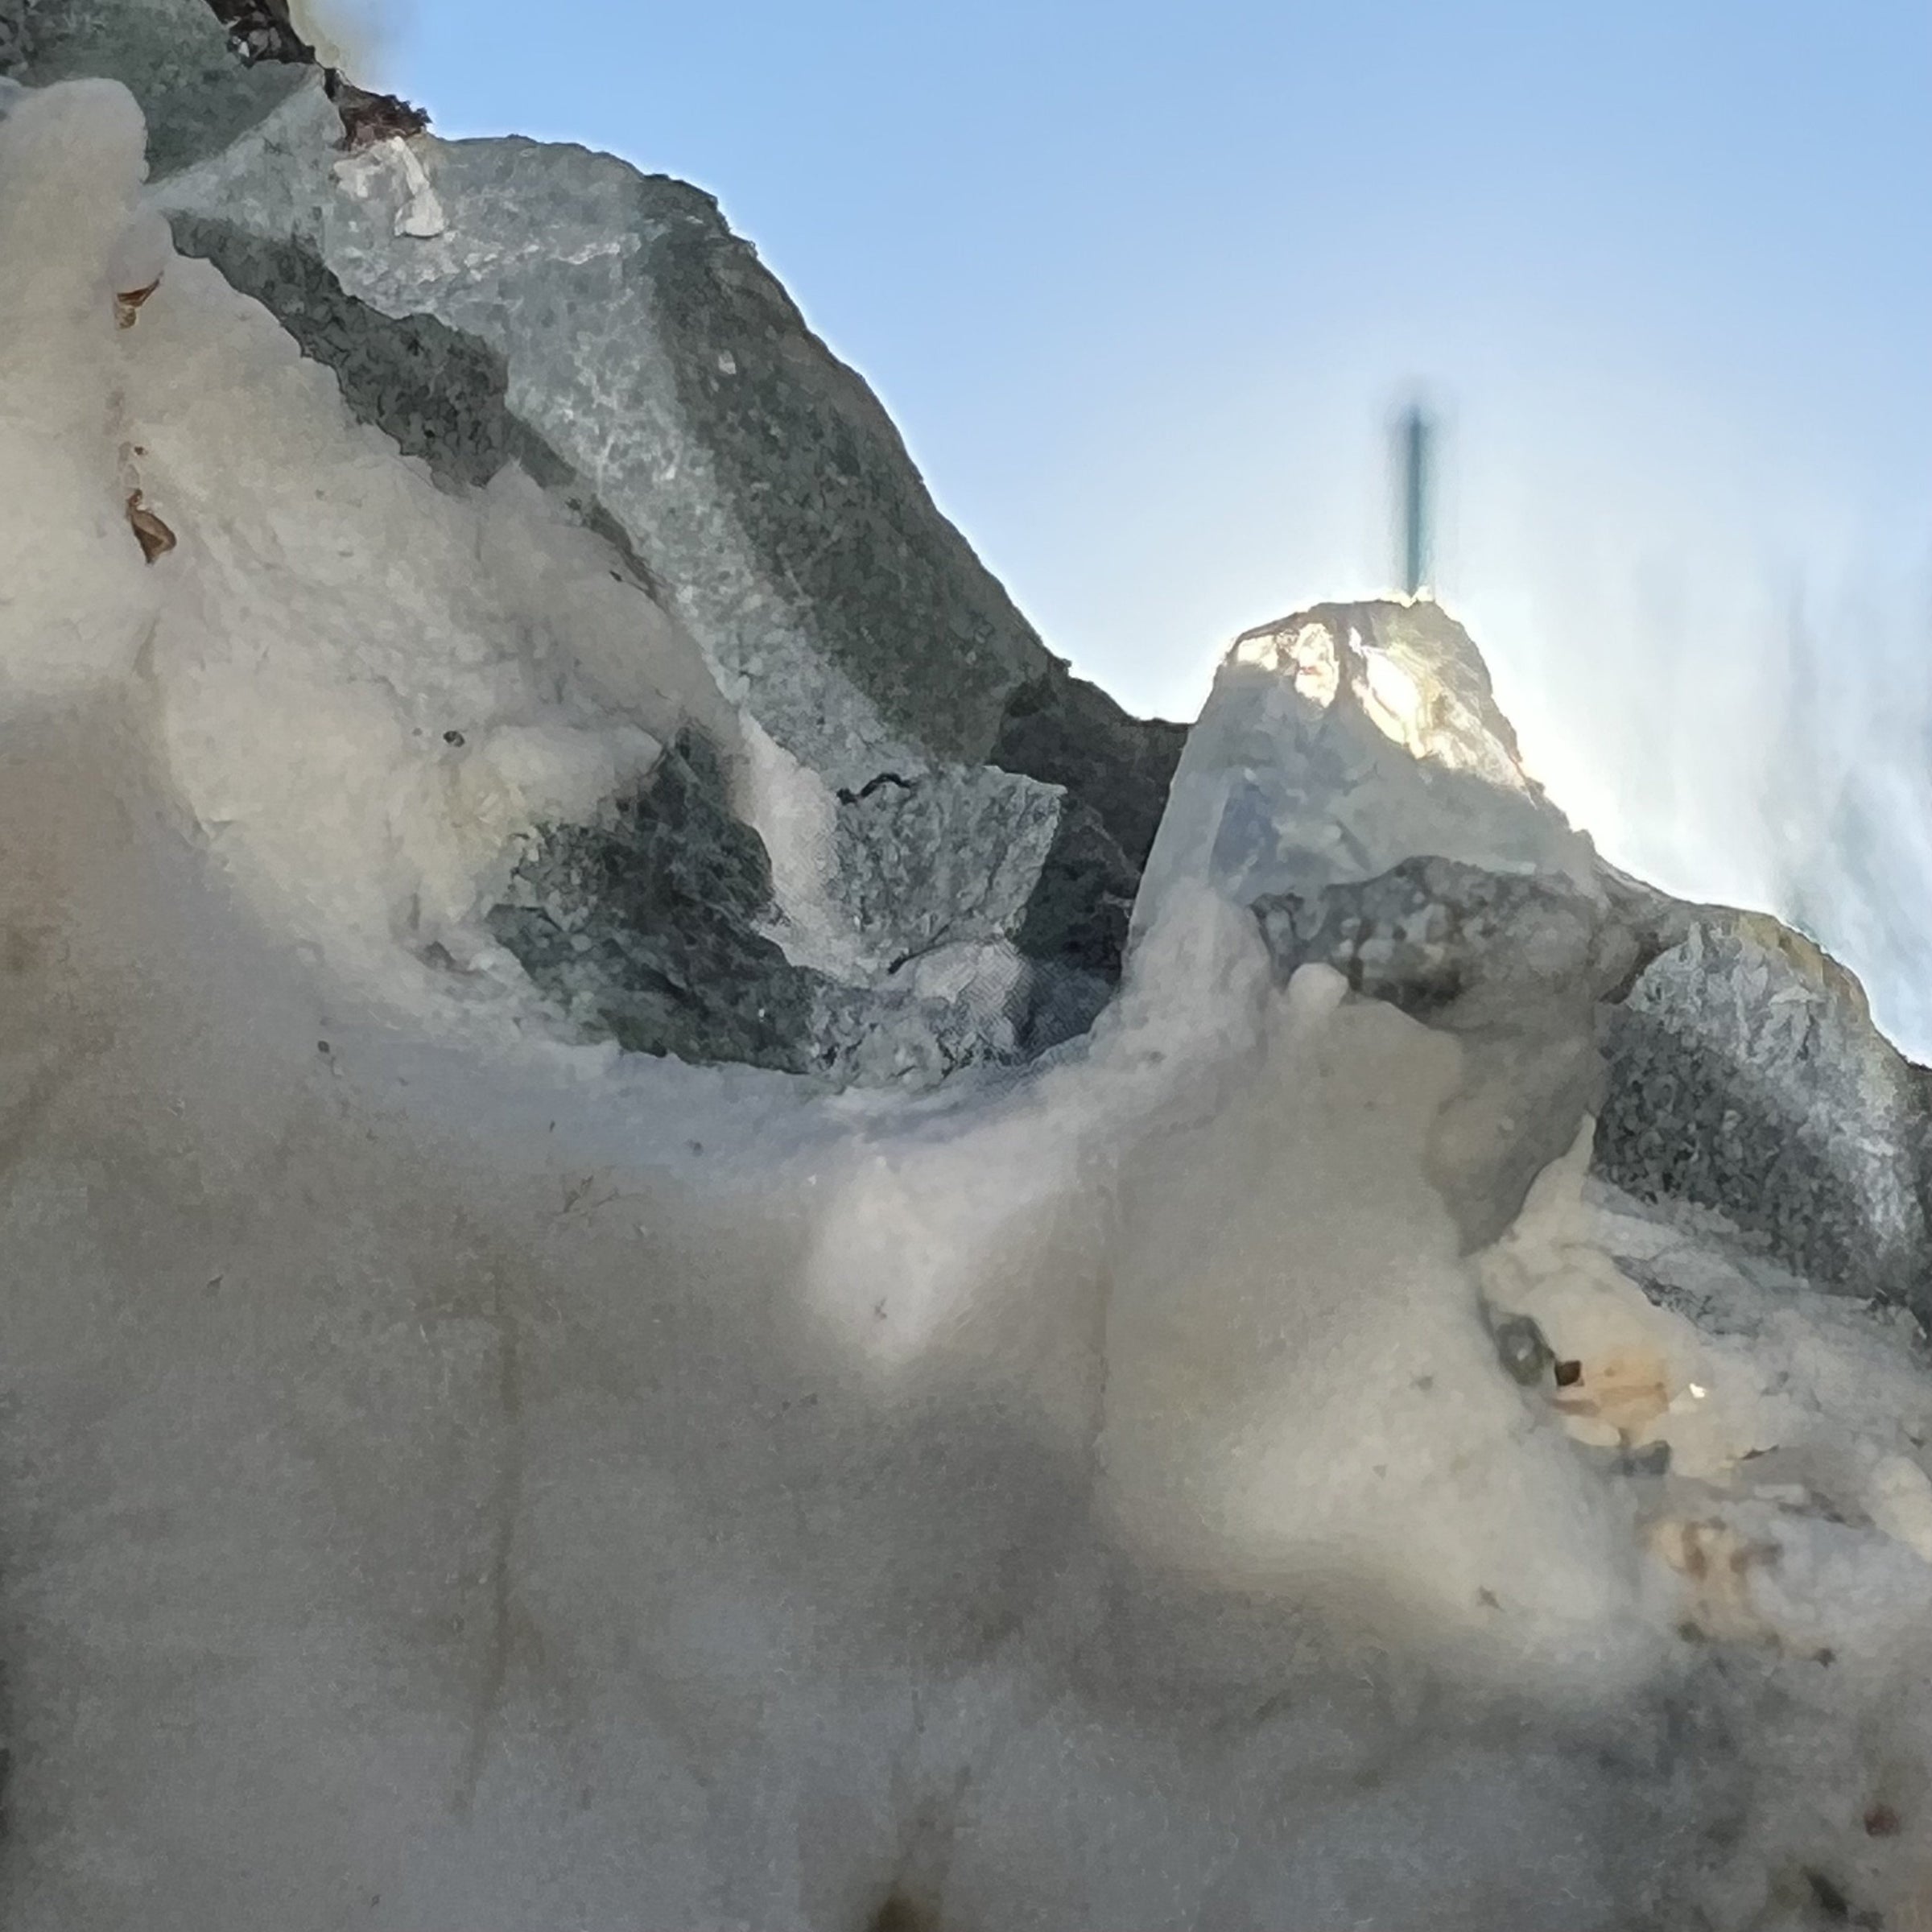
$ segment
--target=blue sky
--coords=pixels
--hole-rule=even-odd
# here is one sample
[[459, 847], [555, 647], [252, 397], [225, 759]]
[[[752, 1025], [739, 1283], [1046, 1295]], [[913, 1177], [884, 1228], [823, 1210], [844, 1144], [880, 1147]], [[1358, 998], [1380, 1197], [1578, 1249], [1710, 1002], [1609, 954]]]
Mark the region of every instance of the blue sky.
[[712, 190], [832, 344], [882, 394], [940, 500], [1057, 649], [1137, 709], [1191, 713], [1228, 635], [1306, 601], [1381, 588], [1393, 574], [1385, 479], [1387, 416], [1418, 382], [1445, 415], [1443, 597], [1472, 623], [1542, 776], [1616, 855], [1690, 886], [1750, 896], [1725, 833], [1775, 732], [1768, 676], [1794, 619], [1872, 664], [1932, 663], [1932, 14], [1922, 0], [1839, 4], [1396, 4], [1059, 0], [656, 6], [580, 0], [542, 33], [508, 0], [419, 0], [390, 19], [382, 76], [428, 106], [445, 136], [514, 130], [605, 147]]

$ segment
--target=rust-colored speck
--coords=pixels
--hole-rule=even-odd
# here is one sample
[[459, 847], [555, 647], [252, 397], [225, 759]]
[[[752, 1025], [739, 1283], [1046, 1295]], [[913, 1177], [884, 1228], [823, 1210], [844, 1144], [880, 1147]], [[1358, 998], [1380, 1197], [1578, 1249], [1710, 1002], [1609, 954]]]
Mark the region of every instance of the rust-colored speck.
[[151, 565], [176, 547], [177, 539], [173, 530], [159, 517], [143, 506], [142, 492], [136, 490], [129, 495], [126, 504], [127, 519], [140, 545], [146, 562]]
[[144, 287], [132, 291], [118, 292], [114, 298], [118, 328], [125, 330], [134, 327], [142, 308], [160, 285], [161, 277], [158, 275]]

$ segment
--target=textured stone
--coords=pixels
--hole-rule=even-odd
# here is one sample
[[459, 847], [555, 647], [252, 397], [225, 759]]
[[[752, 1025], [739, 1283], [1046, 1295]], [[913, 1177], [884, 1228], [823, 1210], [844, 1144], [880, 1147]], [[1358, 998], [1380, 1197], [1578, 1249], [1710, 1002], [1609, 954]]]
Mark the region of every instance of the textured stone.
[[1599, 980], [1617, 970], [1596, 957], [1608, 935], [1595, 853], [1523, 770], [1512, 729], [1496, 707], [1480, 654], [1460, 625], [1431, 602], [1320, 605], [1238, 638], [1183, 753], [1133, 917], [1137, 935], [1158, 923], [1168, 894], [1183, 881], [1201, 881], [1260, 916], [1281, 979], [1312, 960], [1336, 968], [1357, 991], [1389, 1000], [1463, 1040], [1463, 1084], [1430, 1137], [1430, 1168], [1471, 1250], [1492, 1241], [1517, 1213], [1535, 1175], [1568, 1147], [1599, 1089], [1595, 1014]]
[[[1118, 976], [1126, 916], [1180, 745], [1179, 727], [1137, 724], [1051, 656], [927, 494], [894, 428], [861, 379], [831, 355], [707, 195], [608, 157], [525, 141], [399, 140], [345, 104], [347, 81], [312, 66], [276, 7], [178, 0], [41, 0], [12, 64], [31, 81], [55, 70], [120, 72], [153, 123], [163, 206], [184, 251], [204, 255], [283, 320], [308, 353], [336, 371], [349, 406], [454, 484], [477, 485], [512, 459], [619, 550], [691, 630], [731, 698], [840, 797], [830, 893], [857, 936], [868, 982], [917, 950], [968, 935], [1018, 947], [1032, 965], [1027, 1038], [1055, 1035]], [[886, 811], [869, 787], [896, 777], [917, 790], [915, 807]], [[168, 60], [126, 52], [167, 39]]]
[[279, 316], [309, 355], [336, 370], [350, 407], [453, 485], [476, 485], [514, 460], [576, 518], [607, 539], [693, 634], [729, 696], [838, 797], [829, 896], [852, 940], [855, 993], [873, 995], [910, 956], [966, 942], [1022, 957], [1021, 1038], [1051, 1045], [1088, 1022], [1120, 972], [1129, 914], [1184, 733], [1182, 727], [1134, 720], [1051, 654], [927, 493], [896, 430], [862, 381], [814, 337], [788, 296], [700, 191], [583, 150], [514, 140], [445, 143], [421, 135], [422, 118], [321, 70], [275, 0], [4, 0], [0, 67], [31, 81], [69, 72], [114, 72], [129, 81], [151, 122], [163, 205], [184, 252], [204, 255]]
[[1487, 1246], [1516, 1217], [1536, 1176], [1569, 1148], [1603, 1090], [1596, 1018], [1599, 1000], [1628, 981], [1637, 962], [1636, 941], [1610, 918], [1604, 902], [1558, 877], [1501, 874], [1447, 858], [1412, 859], [1368, 881], [1331, 884], [1310, 895], [1269, 895], [1254, 902], [1278, 977], [1284, 981], [1301, 965], [1316, 961], [1340, 972], [1356, 993], [1390, 1003], [1462, 1042], [1462, 1087], [1442, 1117], [1430, 1151], [1432, 1174], [1458, 1218], [1468, 1249]]
[[[1518, 1082], [1547, 1116], [1513, 1157], [1520, 1167], [1586, 1092], [1601, 1104], [1598, 1167], [1638, 1196], [1716, 1209], [1819, 1279], [1924, 1302], [1924, 1081], [1877, 1038], [1855, 988], [1789, 935], [1713, 909], [1679, 907], [1602, 868], [1525, 773], [1475, 647], [1430, 603], [1324, 605], [1240, 639], [1195, 733], [1130, 720], [1051, 656], [926, 493], [896, 431], [861, 381], [832, 356], [708, 196], [605, 156], [517, 140], [444, 143], [366, 114], [355, 146], [341, 80], [313, 68], [271, 0], [0, 0], [0, 70], [33, 84], [84, 72], [125, 79], [151, 119], [155, 174], [183, 248], [210, 257], [337, 374], [349, 406], [457, 487], [478, 484], [512, 459], [620, 549], [689, 625], [732, 696], [837, 794], [832, 888], [862, 962], [849, 984], [792, 964], [774, 939], [762, 853], [716, 795], [676, 797], [675, 772], [607, 827], [546, 828], [518, 890], [541, 873], [577, 923], [559, 942], [524, 904], [499, 914], [539, 978], [638, 1044], [776, 1065], [933, 1070], [1037, 1052], [1087, 1023], [1117, 972], [1135, 894], [1144, 925], [1171, 878], [1211, 877], [1238, 903], [1263, 903], [1279, 964], [1315, 956], [1462, 1036], [1496, 1094]], [[714, 870], [667, 871], [664, 812], [704, 824]], [[1579, 1000], [1600, 1005], [1608, 1063], [1600, 1085], [1576, 1066]], [[1505, 1206], [1516, 1183], [1498, 1170], [1464, 1203], [1478, 1228]], [[659, 1006], [678, 974], [713, 1032], [691, 1034]]]
[[[0, 0], [0, 75], [13, 76], [23, 73], [28, 66], [33, 54], [33, 10], [30, 0]], [[0, 93], [0, 105], [3, 105], [3, 93]]]
[[307, 356], [332, 369], [351, 411], [390, 436], [405, 454], [422, 457], [440, 478], [456, 484], [481, 487], [511, 461], [543, 486], [571, 517], [616, 547], [636, 578], [662, 601], [663, 586], [584, 477], [508, 407], [508, 372], [502, 357], [480, 340], [421, 313], [392, 317], [351, 295], [313, 254], [293, 242], [254, 234], [225, 221], [177, 213], [171, 222], [175, 246], [182, 253], [211, 261], [234, 287], [270, 307]]
[[[360, 93], [318, 68], [275, 0], [45, 0], [20, 21], [6, 66], [31, 82], [72, 72], [113, 72], [130, 83], [151, 120], [162, 204], [183, 251], [203, 255], [278, 316], [309, 355], [336, 371], [349, 407], [453, 485], [478, 485], [512, 460], [617, 550], [691, 630], [729, 696], [838, 797], [829, 893], [852, 939], [858, 978], [832, 1030], [864, 1033], [859, 1009], [897, 1013], [895, 1063], [913, 1058], [904, 1028], [927, 1007], [884, 986], [910, 957], [965, 943], [1022, 955], [1021, 1038], [1050, 1045], [1089, 1021], [1119, 972], [1129, 913], [1183, 732], [1134, 720], [1053, 658], [927, 493], [895, 429], [860, 378], [832, 356], [707, 195], [584, 150], [520, 141], [394, 140], [419, 123], [357, 116]], [[954, 1041], [940, 1059], [999, 1052], [1004, 1017], [972, 1047]], [[568, 828], [549, 828], [549, 850], [585, 858]]]
[[[897, 431], [865, 386], [811, 336], [796, 308], [747, 244], [726, 229], [715, 204], [685, 188], [671, 198], [651, 184], [664, 208], [649, 235], [646, 296], [683, 433], [703, 448], [718, 516], [729, 518], [778, 603], [759, 627], [760, 648], [824, 659], [865, 700], [881, 729], [939, 758], [975, 763], [988, 758], [1010, 693], [1026, 675], [1046, 668], [1032, 631], [920, 486]], [[793, 721], [790, 748], [803, 753], [802, 722]], [[807, 685], [819, 682], [808, 663], [791, 673]], [[720, 634], [733, 630], [732, 617], [720, 613]]]
[[1461, 626], [1432, 603], [1320, 605], [1237, 638], [1180, 760], [1134, 917], [1137, 931], [1158, 918], [1168, 887], [1177, 881], [1208, 881], [1236, 904], [1373, 877], [1410, 857], [1443, 856], [1497, 871], [1559, 873], [1588, 890], [1596, 868], [1593, 852], [1522, 769], [1512, 729], [1496, 707], [1482, 659]]
[[1807, 941], [1764, 916], [1682, 905], [1623, 886], [1598, 898], [1549, 880], [1494, 874], [1442, 860], [1410, 861], [1376, 880], [1256, 902], [1278, 975], [1315, 960], [1341, 971], [1353, 989], [1460, 1037], [1471, 1058], [1470, 1088], [1513, 1122], [1482, 1163], [1483, 1183], [1472, 1199], [1466, 1178], [1443, 1177], [1472, 1237], [1513, 1213], [1536, 1170], [1559, 1152], [1587, 1108], [1598, 1112], [1592, 1171], [1636, 1199], [1715, 1211], [1796, 1274], [1848, 1294], [1880, 1295], [1932, 1316], [1926, 1201], [1932, 1136], [1926, 1075], [1900, 1057], [1873, 1026], [1856, 981]]
[[1530, 1181], [1596, 1111], [1593, 1172], [1633, 1197], [1684, 1212], [1715, 1212], [1795, 1273], [1845, 1294], [1881, 1296], [1932, 1317], [1932, 1116], [1926, 1073], [1907, 1063], [1878, 1033], [1857, 982], [1810, 942], [1769, 918], [1670, 900], [1600, 862], [1525, 776], [1467, 634], [1433, 606], [1323, 606], [1237, 640], [1180, 769], [1135, 920], [1151, 919], [1166, 881], [1186, 864], [1257, 914], [1279, 977], [1312, 960], [1335, 968], [1363, 996], [1386, 1001], [1462, 1041], [1467, 1073], [1431, 1156], [1468, 1245], [1480, 1246], [1517, 1212]]
[[993, 763], [1060, 786], [1094, 815], [1137, 879], [1146, 864], [1167, 804], [1169, 791], [1190, 729], [1185, 725], [1132, 718], [1100, 689], [1084, 681], [1040, 675], [1016, 688], [1009, 699], [989, 754]]
[[1596, 1138], [1596, 1167], [1605, 1177], [1643, 1200], [1678, 1199], [1714, 1209], [1765, 1240], [1772, 1254], [1819, 1284], [1904, 1301], [1923, 1319], [1932, 1315], [1932, 1257], [1927, 1236], [1928, 1147], [1932, 1140], [1925, 1071], [1908, 1064], [1876, 1031], [1856, 980], [1810, 943], [1765, 917], [1697, 910], [1682, 939], [1657, 954], [1606, 1018], [1608, 1087]]
[[632, 1051], [701, 1060], [727, 1059], [800, 1073], [811, 1069], [811, 1022], [819, 977], [793, 966], [761, 929], [771, 909], [770, 869], [762, 843], [729, 815], [715, 754], [689, 733], [661, 762], [646, 788], [617, 806], [605, 825], [549, 828], [521, 861], [506, 899], [488, 915], [491, 931], [570, 1015]]
[[[7, 1513], [0, 1575], [15, 1781], [0, 1913], [10, 1926], [1761, 1926], [1784, 1908], [1904, 1923], [1869, 1841], [1923, 1846], [1927, 1681], [1932, 1381], [1891, 1310], [1684, 1268], [1716, 1217], [1667, 1192], [1655, 1220], [1589, 1195], [1583, 1133], [1474, 1266], [1455, 1248], [1481, 1240], [1546, 1122], [1575, 1119], [1600, 1002], [1732, 1060], [1769, 1003], [1748, 924], [1498, 852], [1469, 798], [1452, 856], [1410, 853], [1368, 877], [1295, 878], [1297, 821], [1270, 855], [1294, 881], [1259, 916], [1293, 984], [1270, 1001], [1253, 917], [1195, 886], [1094, 1049], [1025, 1091], [952, 1092], [938, 1104], [823, 1104], [810, 1075], [925, 1082], [1041, 1038], [1040, 974], [1008, 939], [1027, 868], [1103, 878], [1126, 837], [1093, 805], [947, 759], [836, 795], [730, 714], [673, 625], [517, 474], [470, 491], [461, 440], [427, 438], [420, 462], [343, 421], [329, 381], [209, 268], [176, 260], [134, 329], [116, 332], [104, 274], [137, 154], [118, 89], [30, 102], [0, 134], [22, 265], [70, 299], [16, 303], [27, 367], [69, 382], [54, 438], [7, 423], [8, 672], [55, 660], [79, 697], [11, 705], [0, 777]], [[559, 1046], [471, 914], [533, 812], [568, 821], [536, 830], [494, 923], [560, 1003], [634, 1049], [809, 1069], [727, 1078]], [[803, 960], [842, 956], [815, 889], [845, 813], [869, 946], [917, 946], [835, 982]], [[108, 484], [123, 429], [183, 539], [151, 573], [134, 559]], [[1825, 1018], [1767, 1055], [1794, 1089], [1815, 1046], [1864, 1127], [1865, 1033]], [[1608, 1219], [1662, 1274], [1744, 1318], [1722, 1348], [1621, 1273]], [[956, 874], [894, 871], [931, 811], [975, 838]], [[324, 340], [340, 312], [321, 283], [303, 323]], [[435, 330], [397, 338], [466, 366]], [[427, 184], [401, 211], [431, 240]]]
[[[939, 902], [919, 880], [879, 879], [878, 910], [899, 943], [918, 941], [874, 983], [855, 986], [790, 960], [771, 935], [775, 910], [769, 857], [758, 836], [732, 815], [720, 762], [703, 739], [688, 732], [641, 787], [592, 826], [548, 826], [529, 839], [488, 927], [546, 993], [591, 1036], [612, 1038], [627, 1051], [757, 1066], [843, 1084], [929, 1086], [965, 1067], [1017, 1063], [1045, 1051], [1089, 1026], [1108, 990], [1106, 983], [1030, 963], [996, 937], [1008, 907], [995, 905], [951, 929], [921, 926], [919, 914]], [[1023, 900], [1028, 871], [1024, 835], [1014, 836], [1013, 889]], [[1030, 834], [1036, 846], [1051, 836], [1051, 815]]]
[[1453, 859], [1412, 858], [1368, 881], [1329, 886], [1310, 895], [1267, 894], [1253, 902], [1279, 976], [1284, 980], [1299, 965], [1317, 960], [1341, 972], [1352, 989], [1424, 1019], [1443, 1019], [1459, 1030], [1501, 1023], [1555, 988], [1583, 1000], [1587, 1007], [1631, 978], [1639, 942], [1615, 919], [1602, 900], [1559, 879], [1498, 873]]
[[0, 72], [36, 87], [83, 76], [118, 79], [134, 93], [148, 119], [150, 167], [155, 177], [163, 176], [220, 151], [289, 97], [303, 81], [299, 69], [275, 63], [252, 67], [235, 56], [227, 31], [204, 0], [0, 0]]
[[1187, 731], [1183, 726], [1131, 719], [1099, 689], [1077, 679], [1036, 678], [1019, 687], [1010, 696], [990, 754], [995, 764], [1064, 788], [1069, 799], [1017, 939], [1026, 954], [1111, 981], [1119, 975], [1138, 885], [1156, 835]]
[[[1132, 894], [1179, 749], [1179, 727], [1138, 724], [1053, 658], [930, 499], [894, 429], [864, 384], [812, 336], [787, 296], [700, 192], [605, 156], [518, 140], [406, 144], [437, 211], [436, 233], [400, 233], [422, 200], [395, 142], [344, 159], [331, 106], [313, 86], [229, 151], [167, 187], [163, 202], [225, 269], [234, 262], [260, 299], [299, 326], [316, 308], [318, 271], [343, 291], [351, 327], [309, 332], [314, 352], [337, 368], [396, 367], [385, 324], [441, 324], [436, 355], [412, 358], [404, 431], [457, 448], [542, 452], [543, 481], [609, 519], [655, 576], [732, 696], [789, 753], [852, 799], [892, 774], [960, 807], [958, 815], [842, 813], [836, 892], [862, 927], [880, 875], [956, 880], [961, 898], [935, 924], [970, 923], [1013, 876], [1010, 857], [980, 836], [989, 824], [1046, 822], [1042, 785], [1061, 786], [1092, 819], [1039, 844], [1041, 914], [1018, 902], [1002, 931], [1034, 959], [1109, 977], [1118, 973], [1120, 904]], [[503, 409], [474, 370], [502, 365]]]
[[997, 939], [1019, 927], [1058, 830], [1063, 799], [1055, 791], [1002, 774], [947, 767], [910, 780], [884, 777], [840, 800], [835, 852], [849, 910], [867, 952], [886, 960], [888, 972], [941, 945]]
[[1060, 964], [1111, 981], [1119, 975], [1139, 875], [1091, 806], [1072, 803], [1063, 811], [1042, 861], [1016, 936], [1022, 950], [1034, 959]]

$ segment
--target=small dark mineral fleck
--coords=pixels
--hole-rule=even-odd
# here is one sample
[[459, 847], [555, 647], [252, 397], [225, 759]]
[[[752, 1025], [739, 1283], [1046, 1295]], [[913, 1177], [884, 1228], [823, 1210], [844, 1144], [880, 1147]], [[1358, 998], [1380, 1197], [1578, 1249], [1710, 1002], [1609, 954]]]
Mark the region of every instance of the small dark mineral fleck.
[[142, 308], [159, 287], [161, 277], [158, 275], [143, 287], [130, 291], [117, 292], [114, 299], [118, 326], [123, 330], [132, 328]]
[[1500, 1360], [1513, 1380], [1527, 1387], [1538, 1383], [1554, 1360], [1554, 1354], [1536, 1321], [1525, 1315], [1512, 1315], [1496, 1324], [1492, 1333]]
[[136, 537], [146, 562], [151, 564], [175, 547], [177, 538], [167, 525], [143, 505], [142, 493], [138, 490], [129, 494], [126, 505], [127, 520]]

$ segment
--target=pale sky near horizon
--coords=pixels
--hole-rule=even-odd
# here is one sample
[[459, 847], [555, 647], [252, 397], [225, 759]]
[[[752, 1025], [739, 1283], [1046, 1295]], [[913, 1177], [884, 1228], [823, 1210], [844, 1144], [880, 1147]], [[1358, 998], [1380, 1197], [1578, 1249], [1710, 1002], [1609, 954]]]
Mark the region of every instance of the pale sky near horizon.
[[827, 340], [881, 392], [937, 496], [1055, 648], [1137, 710], [1191, 716], [1229, 635], [1304, 602], [1383, 588], [1393, 573], [1387, 476], [1388, 416], [1418, 382], [1444, 414], [1442, 596], [1479, 637], [1542, 777], [1616, 857], [1689, 890], [1751, 896], [1726, 838], [1774, 735], [1770, 676], [1797, 618], [1884, 679], [1932, 654], [1932, 5], [1473, 1], [1439, 6], [1071, 0], [657, 7], [581, 0], [543, 32], [507, 0], [416, 0], [389, 21], [381, 79], [428, 106], [444, 136], [514, 131], [606, 148], [713, 191]]

